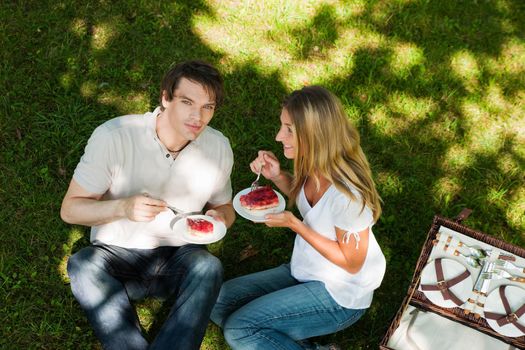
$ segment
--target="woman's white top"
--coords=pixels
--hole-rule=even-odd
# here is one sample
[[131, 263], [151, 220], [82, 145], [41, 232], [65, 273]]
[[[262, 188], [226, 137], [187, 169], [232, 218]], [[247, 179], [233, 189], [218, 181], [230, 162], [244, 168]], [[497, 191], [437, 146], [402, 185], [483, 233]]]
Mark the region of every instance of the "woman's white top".
[[[297, 205], [305, 224], [320, 234], [333, 241], [337, 241], [335, 227], [355, 236], [364, 229], [369, 228], [369, 241], [367, 254], [362, 268], [355, 274], [351, 274], [328, 260], [324, 257], [299, 235], [296, 236], [291, 262], [291, 270], [293, 277], [302, 282], [313, 281], [320, 281], [324, 283], [328, 292], [338, 304], [346, 308], [359, 309], [368, 308], [372, 302], [373, 291], [380, 286], [385, 272], [386, 264], [385, 258], [372, 232], [372, 227], [374, 223], [372, 211], [366, 206], [362, 209], [361, 197], [355, 189], [351, 189], [359, 200], [354, 201], [331, 185], [317, 203], [312, 208], [305, 196], [304, 185], [298, 196]], [[359, 245], [358, 249], [364, 249]]]

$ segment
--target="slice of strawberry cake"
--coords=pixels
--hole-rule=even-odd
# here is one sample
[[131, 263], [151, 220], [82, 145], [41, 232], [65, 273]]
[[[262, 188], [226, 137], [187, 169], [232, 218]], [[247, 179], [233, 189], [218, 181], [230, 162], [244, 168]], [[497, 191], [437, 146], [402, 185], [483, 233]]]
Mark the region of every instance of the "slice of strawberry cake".
[[202, 237], [206, 237], [212, 234], [214, 229], [213, 223], [205, 219], [199, 218], [195, 219], [189, 218], [186, 219], [188, 232], [193, 235]]
[[279, 205], [279, 200], [277, 195], [273, 189], [269, 186], [262, 186], [246, 194], [240, 196], [239, 200], [242, 207], [249, 211], [251, 214], [258, 215], [256, 214], [264, 215], [263, 209], [264, 210], [276, 207]]

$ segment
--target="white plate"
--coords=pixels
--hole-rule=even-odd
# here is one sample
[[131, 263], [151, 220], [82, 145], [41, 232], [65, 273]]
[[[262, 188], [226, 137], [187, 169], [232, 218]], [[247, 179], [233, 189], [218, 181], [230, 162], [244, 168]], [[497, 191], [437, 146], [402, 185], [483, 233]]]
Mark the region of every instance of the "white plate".
[[[222, 239], [225, 235], [227, 230], [225, 225], [221, 222], [214, 219], [213, 217], [205, 215], [192, 215], [187, 217], [177, 220], [173, 226], [173, 230], [176, 234], [180, 235], [181, 239], [189, 243], [202, 244], [208, 244], [216, 242]], [[204, 219], [209, 221], [213, 223], [214, 228], [213, 233], [202, 237], [191, 234], [188, 230], [187, 225], [187, 218], [196, 219]]]
[[[444, 279], [447, 281], [463, 273], [467, 268], [457, 261], [450, 259], [442, 258], [441, 262], [443, 270]], [[450, 291], [459, 299], [464, 303], [472, 292], [473, 286], [472, 274], [470, 276], [450, 288]], [[424, 267], [421, 273], [421, 280], [420, 284], [429, 285], [436, 285], [438, 281], [437, 280], [435, 265], [435, 260], [432, 260]], [[436, 305], [446, 308], [459, 307], [451, 300], [445, 300], [439, 289], [435, 291], [422, 291], [429, 300]]]
[[[509, 303], [510, 309], [514, 312], [525, 303], [525, 289], [511, 285], [507, 285], [505, 289], [505, 295]], [[499, 287], [491, 292], [487, 297], [484, 308], [484, 312], [492, 312], [500, 314], [506, 314], [499, 292]], [[499, 326], [496, 320], [486, 319], [487, 322], [492, 329], [498, 333], [510, 337], [516, 337], [523, 336], [522, 332], [512, 324], [507, 324], [503, 326]], [[525, 325], [525, 314], [518, 319], [518, 321], [521, 325]]]
[[240, 196], [249, 193], [251, 190], [251, 188], [247, 188], [242, 190], [236, 194], [233, 200], [233, 206], [236, 212], [243, 217], [254, 222], [263, 222], [267, 220], [263, 217], [267, 214], [274, 213], [278, 213], [284, 211], [286, 204], [284, 197], [278, 192], [274, 190], [277, 195], [279, 202], [278, 207], [271, 208], [264, 210], [260, 210], [260, 215], [254, 215], [248, 211], [241, 205], [240, 200]]

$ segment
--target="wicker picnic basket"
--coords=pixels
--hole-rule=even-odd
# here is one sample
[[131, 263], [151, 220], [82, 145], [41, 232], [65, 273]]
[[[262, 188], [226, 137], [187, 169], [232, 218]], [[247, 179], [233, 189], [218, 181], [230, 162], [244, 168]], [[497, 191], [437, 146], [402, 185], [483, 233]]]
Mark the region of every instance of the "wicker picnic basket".
[[466, 315], [464, 311], [461, 307], [445, 308], [436, 305], [429, 301], [425, 294], [418, 289], [420, 282], [421, 272], [427, 263], [435, 241], [441, 227], [445, 227], [501, 250], [513, 254], [517, 257], [525, 258], [525, 249], [516, 246], [478, 231], [469, 228], [460, 223], [470, 214], [471, 210], [465, 209], [453, 220], [436, 215], [429, 231], [416, 266], [407, 294], [380, 344], [380, 349], [385, 350], [392, 350], [387, 344], [394, 333], [399, 326], [401, 318], [409, 305], [424, 311], [429, 311], [465, 326], [471, 328], [495, 338], [502, 342], [521, 349], [525, 349], [525, 336], [513, 337], [507, 337], [494, 331], [489, 325], [485, 318], [477, 316], [472, 313]]

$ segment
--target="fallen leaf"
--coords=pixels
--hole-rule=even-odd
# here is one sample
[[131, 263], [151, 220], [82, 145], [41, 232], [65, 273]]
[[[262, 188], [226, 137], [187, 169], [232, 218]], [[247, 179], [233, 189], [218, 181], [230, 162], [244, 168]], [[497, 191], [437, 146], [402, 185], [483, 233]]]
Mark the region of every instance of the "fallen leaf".
[[254, 256], [258, 254], [258, 251], [250, 244], [241, 251], [239, 255], [239, 262], [241, 262], [246, 259], [252, 256]]

